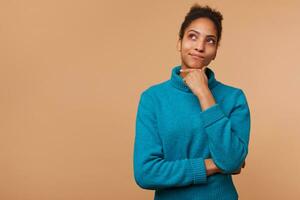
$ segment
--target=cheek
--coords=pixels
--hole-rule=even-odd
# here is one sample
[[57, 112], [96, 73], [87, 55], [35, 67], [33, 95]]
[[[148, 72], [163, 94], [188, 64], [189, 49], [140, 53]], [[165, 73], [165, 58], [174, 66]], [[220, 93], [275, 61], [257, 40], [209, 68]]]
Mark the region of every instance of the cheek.
[[210, 59], [214, 58], [216, 54], [216, 49], [214, 48], [212, 48], [208, 50], [207, 54]]
[[182, 44], [182, 51], [189, 51], [191, 48], [192, 50], [193, 44], [192, 42], [185, 42], [183, 43]]

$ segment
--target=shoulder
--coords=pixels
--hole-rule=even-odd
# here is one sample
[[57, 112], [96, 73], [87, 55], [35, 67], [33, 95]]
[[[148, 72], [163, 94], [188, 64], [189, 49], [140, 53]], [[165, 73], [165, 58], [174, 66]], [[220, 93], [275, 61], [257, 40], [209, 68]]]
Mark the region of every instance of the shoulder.
[[216, 89], [221, 90], [225, 93], [228, 93], [226, 94], [231, 93], [229, 94], [233, 93], [237, 93], [241, 91], [242, 91], [242, 89], [235, 86], [230, 85], [222, 83], [223, 82], [219, 82], [219, 83], [216, 88]]
[[149, 96], [153, 97], [157, 96], [163, 92], [167, 90], [170, 83], [169, 84], [169, 80], [165, 80], [167, 81], [164, 81], [151, 85], [147, 87], [143, 90], [141, 91], [140, 95], [143, 96]]
[[245, 94], [242, 88], [241, 88], [234, 86], [222, 83], [223, 82], [218, 82], [218, 85], [214, 88], [215, 90], [215, 92], [220, 93], [226, 96], [236, 96], [245, 95]]
[[219, 82], [219, 84], [214, 88], [213, 93], [214, 95], [217, 99], [217, 101], [225, 106], [231, 105], [233, 106], [237, 106], [242, 104], [244, 105], [248, 105], [246, 95], [243, 89], [241, 88]]
[[158, 105], [157, 103], [160, 95], [161, 94], [166, 91], [169, 83], [168, 81], [163, 81], [149, 86], [140, 92], [139, 99], [139, 107], [145, 108], [148, 110], [155, 110]]

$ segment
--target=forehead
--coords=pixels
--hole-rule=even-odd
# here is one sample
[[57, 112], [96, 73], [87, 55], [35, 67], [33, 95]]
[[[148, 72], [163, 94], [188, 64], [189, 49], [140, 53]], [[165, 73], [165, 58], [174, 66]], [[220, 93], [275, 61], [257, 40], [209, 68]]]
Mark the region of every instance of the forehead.
[[211, 20], [207, 18], [199, 18], [197, 19], [192, 21], [192, 23], [187, 27], [185, 32], [187, 32], [193, 30], [199, 32], [200, 34], [209, 35], [213, 35], [217, 36], [217, 31], [215, 26], [212, 20]]

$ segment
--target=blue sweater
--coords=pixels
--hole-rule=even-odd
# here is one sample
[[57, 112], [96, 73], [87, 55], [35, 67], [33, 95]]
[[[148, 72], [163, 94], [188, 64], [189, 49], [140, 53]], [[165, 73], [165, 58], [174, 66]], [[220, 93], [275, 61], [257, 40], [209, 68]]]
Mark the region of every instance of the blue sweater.
[[[171, 78], [168, 80], [149, 87], [144, 91], [141, 94], [136, 117], [136, 125], [134, 147], [134, 157], [133, 159], [135, 180], [141, 188], [155, 190], [155, 200], [233, 200], [238, 199], [237, 191], [232, 180], [231, 173], [239, 169], [247, 156], [248, 150], [250, 127], [250, 114], [248, 104], [245, 95], [241, 89], [226, 85], [216, 80], [214, 73], [209, 67], [206, 71], [208, 79], [208, 85], [215, 99], [216, 104], [203, 111], [202, 110], [198, 99], [184, 82], [179, 73], [181, 66], [177, 66], [172, 69]], [[208, 158], [212, 158], [217, 166], [224, 173], [218, 173], [207, 177], [204, 160]]]

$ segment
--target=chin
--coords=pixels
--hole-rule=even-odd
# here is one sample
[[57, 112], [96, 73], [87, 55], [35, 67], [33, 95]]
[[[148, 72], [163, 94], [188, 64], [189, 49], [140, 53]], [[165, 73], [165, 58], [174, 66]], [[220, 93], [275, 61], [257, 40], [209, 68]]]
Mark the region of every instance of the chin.
[[188, 63], [183, 62], [183, 64], [187, 67], [185, 68], [196, 69], [201, 69], [205, 66], [204, 63], [194, 62], [193, 61]]
[[194, 63], [194, 62], [190, 64], [190, 66], [189, 64], [190, 68], [198, 69], [202, 69], [205, 65], [204, 63], [198, 63], [200, 62]]
[[198, 64], [196, 65], [190, 65], [189, 68], [197, 69], [201, 69], [205, 66], [201, 64], [200, 65]]

